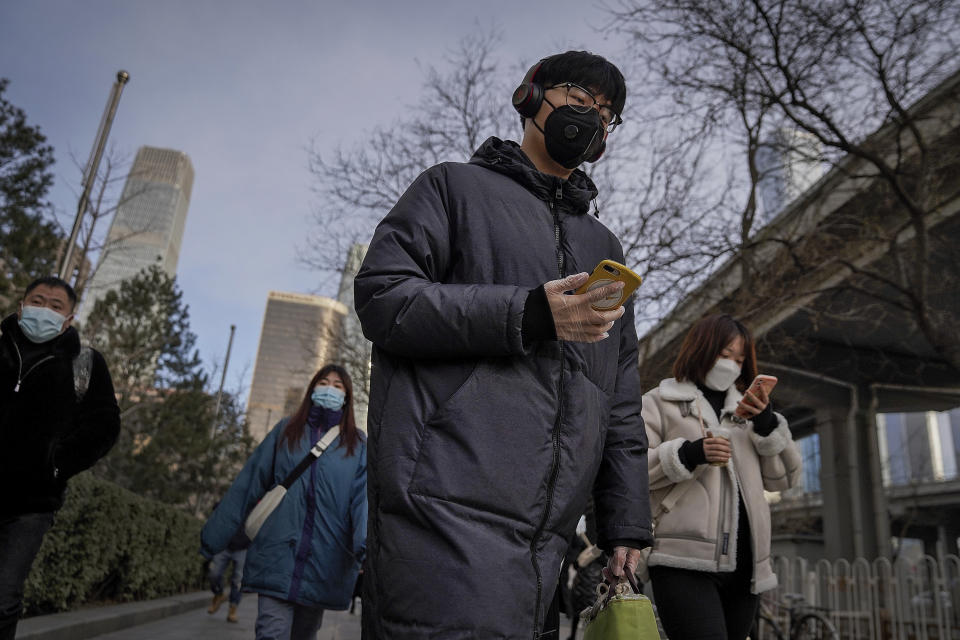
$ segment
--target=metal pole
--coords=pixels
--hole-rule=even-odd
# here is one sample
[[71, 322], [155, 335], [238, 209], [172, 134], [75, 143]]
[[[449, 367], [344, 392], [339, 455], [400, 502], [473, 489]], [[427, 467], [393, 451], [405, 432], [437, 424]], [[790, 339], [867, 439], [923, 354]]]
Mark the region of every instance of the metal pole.
[[66, 280], [71, 270], [70, 266], [73, 258], [74, 249], [89, 200], [100, 162], [112, 124], [124, 85], [129, 81], [130, 74], [123, 69], [117, 72], [117, 79], [112, 88], [111, 92], [85, 172], [83, 188], [78, 204], [77, 211], [72, 229], [59, 270], [59, 278]]
[[236, 326], [232, 324], [230, 327], [230, 334], [220, 383], [217, 395], [211, 435], [211, 439], [215, 434], [216, 428], [225, 380], [231, 352]]

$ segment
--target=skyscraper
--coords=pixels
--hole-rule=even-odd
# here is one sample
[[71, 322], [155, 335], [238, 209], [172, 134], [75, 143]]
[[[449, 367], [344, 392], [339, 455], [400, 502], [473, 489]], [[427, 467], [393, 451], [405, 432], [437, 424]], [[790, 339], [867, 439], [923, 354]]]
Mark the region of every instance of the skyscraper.
[[87, 286], [79, 316], [81, 323], [87, 318], [97, 300], [124, 281], [151, 265], [157, 265], [171, 276], [175, 275], [194, 178], [194, 171], [189, 157], [180, 151], [143, 146], [139, 149], [125, 184], [118, 209], [111, 223], [97, 269]]
[[820, 142], [812, 134], [788, 127], [782, 127], [773, 131], [759, 147], [757, 151], [756, 162], [760, 175], [758, 186], [763, 212], [762, 219], [763, 223], [769, 222], [797, 197], [813, 185], [824, 173], [823, 154]]
[[293, 413], [301, 401], [307, 385], [315, 372], [325, 364], [336, 360], [343, 322], [348, 312], [347, 305], [327, 297], [272, 291], [268, 295], [247, 410], [249, 432], [256, 441], [260, 442], [279, 419]]

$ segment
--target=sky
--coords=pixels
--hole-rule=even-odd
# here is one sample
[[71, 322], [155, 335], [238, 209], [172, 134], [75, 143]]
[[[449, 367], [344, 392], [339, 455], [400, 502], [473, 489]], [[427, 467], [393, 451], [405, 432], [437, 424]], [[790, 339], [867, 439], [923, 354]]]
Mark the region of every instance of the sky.
[[5, 98], [26, 111], [29, 124], [38, 125], [54, 149], [56, 162], [50, 199], [68, 229], [76, 210], [81, 173], [70, 156], [86, 161], [117, 70], [130, 72], [110, 135], [110, 147], [131, 158], [141, 145], [177, 149], [191, 156], [195, 178], [177, 272], [202, 359], [209, 365], [222, 364], [232, 323], [237, 327], [227, 378], [228, 388], [248, 390], [269, 290], [335, 295], [337, 282], [325, 282], [296, 260], [297, 249], [312, 229], [311, 210], [319, 204], [311, 188], [307, 149], [313, 140], [320, 151], [359, 145], [375, 126], [389, 125], [418, 99], [425, 64], [442, 66], [443, 57], [466, 35], [491, 25], [502, 32], [501, 62], [526, 68], [543, 56], [570, 48], [585, 48], [616, 61], [624, 43], [598, 32], [606, 18], [601, 8], [589, 1], [557, 0], [518, 3], [507, 0], [316, 1], [188, 0], [83, 0], [0, 0], [0, 76], [11, 80]]

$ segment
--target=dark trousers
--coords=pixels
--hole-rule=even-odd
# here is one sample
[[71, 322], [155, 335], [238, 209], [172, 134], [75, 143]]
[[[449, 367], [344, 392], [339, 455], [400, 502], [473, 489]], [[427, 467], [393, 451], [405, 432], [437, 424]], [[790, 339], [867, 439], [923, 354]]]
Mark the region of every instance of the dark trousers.
[[210, 563], [208, 575], [211, 590], [214, 595], [220, 595], [223, 591], [223, 580], [229, 564], [233, 561], [233, 568], [230, 580], [230, 587], [229, 604], [238, 605], [242, 596], [241, 592], [243, 571], [247, 550], [243, 549], [238, 551], [224, 550], [214, 556]]
[[649, 567], [658, 615], [668, 637], [686, 640], [745, 640], [757, 611], [759, 597], [750, 593], [750, 577], [748, 573], [744, 581], [743, 571], [716, 574], [661, 566]]
[[301, 605], [260, 594], [258, 600], [258, 615], [255, 627], [255, 640], [316, 640], [317, 632], [321, 625], [324, 608]]
[[19, 616], [22, 610], [23, 588], [33, 562], [40, 547], [43, 537], [53, 523], [53, 513], [33, 513], [0, 519], [0, 640], [14, 640]]
[[544, 618], [543, 628], [540, 635], [540, 639], [545, 640], [555, 640], [559, 639], [560, 605], [560, 591], [558, 587], [555, 591], [554, 596]]

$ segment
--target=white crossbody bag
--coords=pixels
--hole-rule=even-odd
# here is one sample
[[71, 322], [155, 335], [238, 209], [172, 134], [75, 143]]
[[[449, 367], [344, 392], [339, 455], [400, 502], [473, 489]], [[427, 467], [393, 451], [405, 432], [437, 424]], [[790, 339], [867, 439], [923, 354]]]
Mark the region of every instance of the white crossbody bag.
[[245, 522], [245, 533], [250, 540], [254, 539], [266, 521], [280, 503], [288, 490], [299, 478], [325, 451], [340, 434], [340, 427], [337, 425], [329, 429], [324, 435], [310, 450], [297, 466], [286, 476], [282, 482], [268, 491], [249, 514]]

